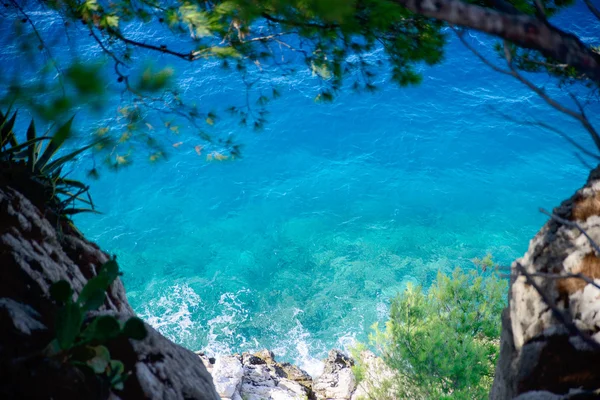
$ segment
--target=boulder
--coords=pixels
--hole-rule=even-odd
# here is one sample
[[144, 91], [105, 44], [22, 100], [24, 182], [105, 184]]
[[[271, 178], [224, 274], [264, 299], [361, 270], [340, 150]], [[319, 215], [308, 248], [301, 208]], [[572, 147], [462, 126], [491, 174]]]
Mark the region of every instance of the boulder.
[[265, 350], [253, 354], [247, 353], [240, 355], [216, 357], [216, 362], [202, 353], [197, 353], [212, 374], [220, 399], [241, 400], [304, 400], [312, 398], [312, 379], [306, 372], [290, 364], [277, 362], [272, 352]]
[[242, 382], [242, 378], [244, 374], [241, 361], [238, 357], [232, 356], [218, 356], [216, 360], [213, 371], [212, 370], [213, 381], [217, 392], [221, 398], [231, 399], [235, 393], [239, 391]]
[[323, 374], [314, 381], [313, 386], [313, 390], [318, 400], [346, 400], [350, 399], [355, 389], [356, 384], [354, 375], [351, 369], [355, 362], [340, 351], [334, 349], [329, 352], [328, 357], [325, 362]]
[[312, 379], [306, 372], [288, 363], [278, 363], [271, 351], [264, 350], [254, 354], [244, 353], [242, 356], [244, 374], [241, 387], [240, 394], [243, 399], [252, 400], [264, 400], [268, 399], [277, 400], [305, 400], [312, 396]]

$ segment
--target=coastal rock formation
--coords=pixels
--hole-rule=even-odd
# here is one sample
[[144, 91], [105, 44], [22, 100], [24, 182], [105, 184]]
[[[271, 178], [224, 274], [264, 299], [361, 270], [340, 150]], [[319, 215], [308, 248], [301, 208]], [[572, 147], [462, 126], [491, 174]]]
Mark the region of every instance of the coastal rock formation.
[[313, 398], [312, 385], [312, 378], [306, 372], [291, 364], [277, 362], [272, 352], [264, 350], [255, 354], [245, 353], [241, 355], [225, 356], [210, 358], [201, 353], [197, 353], [200, 357], [211, 374], [217, 391], [221, 399], [240, 400], [261, 400], [265, 399], [284, 400], [300, 400]]
[[[108, 345], [112, 359], [121, 360], [130, 374], [123, 390], [113, 390], [104, 386], [96, 377], [56, 358], [45, 357], [43, 350], [54, 337], [54, 320], [58, 306], [50, 299], [49, 292], [52, 283], [62, 279], [68, 281], [77, 296], [87, 281], [97, 274], [98, 268], [110, 258], [95, 245], [89, 242], [67, 221], [51, 223], [41, 205], [35, 205], [16, 190], [0, 181], [0, 265], [2, 269], [0, 289], [0, 395], [2, 399], [42, 398], [71, 399], [139, 398], [154, 399], [196, 399], [209, 400], [218, 399], [210, 376], [203, 364], [193, 353], [173, 343], [147, 325], [148, 334], [143, 341], [124, 339], [115, 340]], [[106, 301], [99, 312], [112, 314], [124, 320], [133, 315], [121, 282], [118, 278], [108, 290]]]
[[352, 395], [351, 400], [364, 400], [370, 398], [370, 394], [376, 393], [380, 394], [379, 400], [391, 400], [395, 398], [395, 388], [393, 382], [398, 378], [394, 372], [385, 364], [383, 360], [370, 351], [362, 351], [360, 355], [360, 361], [362, 365], [363, 375], [361, 381], [357, 384], [356, 389]]
[[[301, 369], [291, 364], [277, 362], [272, 352], [265, 350], [254, 354], [246, 353], [239, 355], [220, 356], [215, 358], [210, 358], [201, 352], [197, 353], [212, 376], [221, 399], [232, 400], [348, 400], [352, 399], [357, 400], [366, 395], [365, 388], [360, 391], [356, 390], [356, 380], [351, 368], [354, 363], [352, 359], [338, 350], [331, 350], [324, 362], [323, 374], [314, 380], [310, 375]], [[366, 365], [369, 376], [376, 376], [380, 371], [382, 361], [369, 352], [365, 352], [370, 354], [369, 361]]]
[[533, 398], [541, 392], [562, 396], [574, 390], [591, 391], [600, 388], [600, 344], [600, 288], [595, 285], [600, 284], [600, 252], [596, 244], [600, 243], [600, 168], [591, 173], [585, 186], [553, 211], [553, 216], [532, 240], [526, 254], [512, 264], [509, 304], [502, 317], [503, 326], [500, 354], [493, 386], [490, 397], [494, 399]]
[[317, 400], [346, 400], [350, 399], [356, 387], [356, 383], [354, 375], [351, 368], [354, 364], [354, 360], [337, 350], [331, 350], [325, 362], [323, 373], [314, 383], [313, 389], [316, 395]]

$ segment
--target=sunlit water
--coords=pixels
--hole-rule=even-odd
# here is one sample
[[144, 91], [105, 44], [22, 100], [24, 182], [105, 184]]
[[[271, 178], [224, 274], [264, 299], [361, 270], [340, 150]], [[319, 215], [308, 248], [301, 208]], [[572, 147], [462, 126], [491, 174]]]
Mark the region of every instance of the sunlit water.
[[[472, 258], [491, 254], [504, 265], [525, 252], [529, 241], [545, 220], [537, 208], [556, 206], [584, 182], [587, 172], [562, 138], [538, 128], [509, 121], [502, 113], [521, 120], [532, 116], [545, 119], [591, 148], [591, 142], [577, 124], [549, 109], [519, 83], [489, 70], [453, 39], [443, 65], [424, 70], [426, 78], [418, 88], [402, 89], [382, 79], [381, 90], [372, 95], [343, 92], [332, 105], [315, 104], [318, 81], [305, 72], [281, 82], [283, 97], [269, 106], [269, 122], [260, 134], [240, 128], [233, 120], [222, 119], [216, 127], [234, 135], [245, 145], [242, 159], [226, 163], [208, 162], [193, 149], [200, 141], [194, 132], [185, 130], [168, 140], [184, 144], [171, 150], [169, 160], [153, 165], [141, 160], [117, 173], [104, 172], [91, 186], [95, 202], [102, 214], [77, 217], [79, 229], [108, 252], [118, 255], [129, 300], [138, 314], [164, 334], [189, 349], [220, 353], [271, 349], [282, 359], [297, 362], [314, 373], [317, 360], [333, 347], [346, 347], [356, 340], [365, 340], [374, 321], [385, 321], [390, 299], [409, 282], [428, 286], [439, 271], [449, 272], [456, 266], [470, 268]], [[186, 96], [200, 99], [203, 105], [238, 101], [244, 90], [239, 80], [209, 64], [181, 64], [165, 58], [185, 78]], [[587, 22], [566, 18], [564, 25], [583, 30]], [[89, 169], [89, 157], [79, 162]]]

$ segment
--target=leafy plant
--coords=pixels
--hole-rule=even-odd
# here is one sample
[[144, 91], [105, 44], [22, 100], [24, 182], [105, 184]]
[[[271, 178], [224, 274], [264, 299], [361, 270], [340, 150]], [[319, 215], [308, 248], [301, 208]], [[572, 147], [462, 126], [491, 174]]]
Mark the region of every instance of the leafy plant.
[[[39, 207], [51, 211], [60, 218], [83, 212], [95, 212], [93, 203], [88, 191], [89, 187], [81, 182], [66, 178], [62, 173], [64, 166], [82, 153], [102, 143], [102, 139], [96, 141], [60, 157], [54, 157], [72, 135], [72, 127], [73, 117], [57, 128], [52, 136], [45, 135], [37, 136], [34, 120], [30, 122], [26, 135], [26, 140], [20, 144], [13, 130], [17, 117], [17, 110], [10, 116], [10, 110], [5, 114], [0, 111], [0, 154], [1, 178], [17, 188]], [[85, 205], [76, 208], [75, 203], [81, 203]]]
[[391, 398], [436, 399], [462, 399], [486, 398], [492, 383], [495, 365], [499, 349], [499, 339], [501, 330], [500, 315], [505, 305], [506, 282], [500, 279], [495, 271], [490, 267], [494, 265], [490, 255], [483, 260], [477, 260], [482, 268], [467, 272], [457, 268], [450, 277], [440, 272], [435, 283], [425, 292], [421, 286], [410, 286], [392, 301], [390, 315], [383, 332], [375, 325], [375, 333], [370, 337], [371, 343], [377, 347], [384, 361], [396, 376], [382, 388], [378, 388], [374, 398], [388, 398], [390, 393], [394, 394]]
[[117, 262], [113, 259], [101, 266], [98, 275], [88, 281], [75, 301], [73, 299], [73, 290], [68, 282], [63, 280], [54, 283], [50, 289], [50, 295], [61, 306], [56, 315], [55, 324], [55, 337], [45, 350], [50, 357], [57, 357], [80, 368], [89, 368], [96, 374], [101, 376], [109, 382], [110, 386], [118, 390], [122, 390], [124, 382], [127, 376], [124, 365], [121, 361], [112, 359], [107, 344], [111, 340], [121, 337], [137, 340], [142, 340], [147, 336], [147, 331], [143, 322], [137, 317], [130, 318], [123, 324], [113, 316], [109, 315], [95, 316], [86, 320], [87, 313], [97, 309], [105, 302], [107, 289], [120, 274]]

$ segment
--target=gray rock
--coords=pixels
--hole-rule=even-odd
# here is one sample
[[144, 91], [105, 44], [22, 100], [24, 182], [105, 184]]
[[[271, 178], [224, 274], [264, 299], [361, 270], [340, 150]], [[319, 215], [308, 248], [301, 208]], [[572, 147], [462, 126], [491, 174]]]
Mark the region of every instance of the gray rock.
[[[78, 399], [117, 399], [122, 398], [215, 400], [219, 398], [214, 388], [211, 376], [197, 355], [173, 343], [147, 325], [148, 335], [144, 340], [138, 341], [121, 338], [108, 344], [111, 357], [122, 361], [131, 374], [126, 382], [124, 391], [112, 391], [73, 365], [43, 356], [43, 350], [55, 335], [51, 330], [58, 307], [48, 296], [51, 283], [64, 279], [70, 284], [77, 296], [87, 281], [97, 274], [98, 268], [110, 258], [95, 245], [89, 242], [67, 221], [52, 222], [45, 217], [51, 214], [49, 210], [39, 208], [21, 194], [5, 184], [0, 173], [0, 264], [2, 271], [0, 282], [0, 374], [0, 399], [39, 398]], [[97, 313], [114, 315], [123, 321], [130, 318], [133, 312], [127, 300], [122, 282], [118, 278], [108, 290], [106, 300]]]
[[242, 383], [242, 377], [244, 376], [244, 372], [241, 361], [236, 356], [218, 356], [213, 371], [213, 381], [217, 392], [221, 398], [232, 398], [236, 392], [238, 394]]
[[351, 398], [356, 386], [355, 378], [351, 368], [354, 363], [352, 359], [338, 350], [331, 350], [325, 362], [323, 374], [313, 383], [313, 390], [318, 400], [347, 400]]
[[[560, 396], [574, 388], [592, 389], [600, 387], [600, 352], [584, 342], [579, 335], [565, 328], [532, 285], [527, 282], [525, 277], [517, 273], [517, 262], [530, 274], [552, 274], [556, 276], [581, 273], [598, 283], [600, 279], [600, 255], [595, 250], [586, 236], [578, 228], [550, 219], [532, 240], [525, 255], [513, 263], [512, 267], [508, 309], [504, 312], [500, 354], [490, 399], [511, 399], [521, 394], [538, 392], [553, 393]], [[589, 283], [577, 278], [551, 278], [536, 276], [534, 280], [556, 308], [584, 334], [597, 340], [600, 335], [600, 290]], [[586, 185], [553, 211], [558, 217], [576, 222], [596, 243], [600, 243], [600, 167], [591, 173]]]
[[[383, 360], [370, 351], [362, 351], [360, 355], [360, 361], [364, 374], [363, 379], [357, 384], [356, 389], [352, 395], [351, 400], [358, 400], [371, 399], [370, 394], [384, 392], [385, 399], [377, 399], [380, 400], [390, 400], [395, 399], [395, 392], [393, 384], [394, 380], [397, 379], [396, 375], [383, 361]], [[385, 391], [381, 388], [392, 382], [390, 389]]]
[[[307, 400], [312, 394], [311, 390], [312, 380], [307, 373], [296, 367], [286, 363], [278, 363], [273, 354], [268, 349], [254, 354], [244, 353], [240, 356], [219, 356], [212, 370], [213, 379], [221, 399], [242, 400]], [[206, 356], [199, 354], [206, 364], [211, 362]]]

